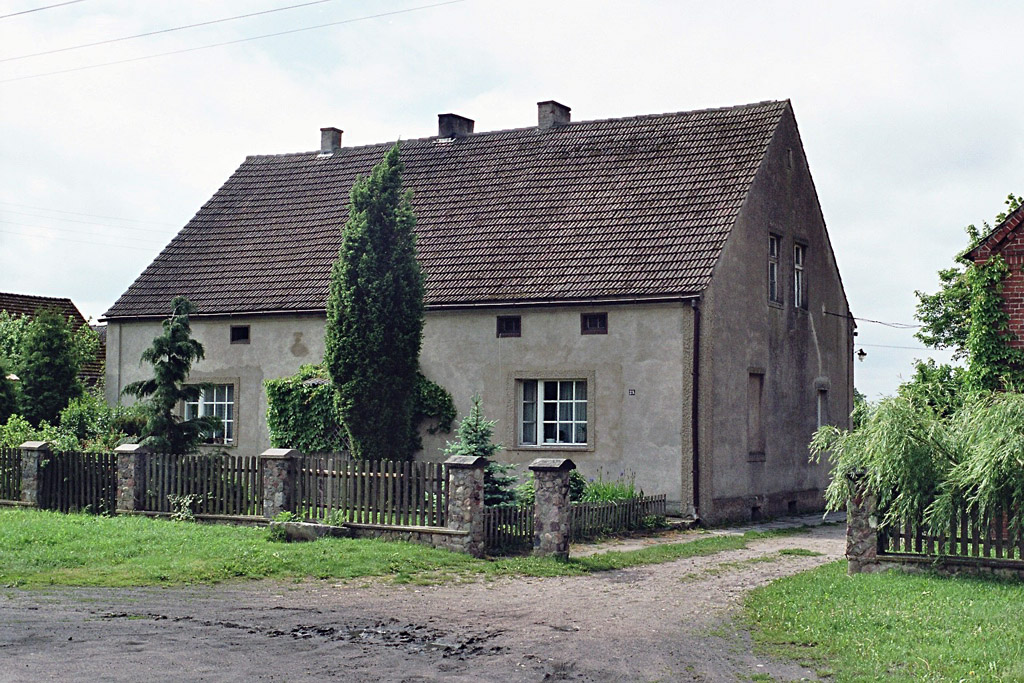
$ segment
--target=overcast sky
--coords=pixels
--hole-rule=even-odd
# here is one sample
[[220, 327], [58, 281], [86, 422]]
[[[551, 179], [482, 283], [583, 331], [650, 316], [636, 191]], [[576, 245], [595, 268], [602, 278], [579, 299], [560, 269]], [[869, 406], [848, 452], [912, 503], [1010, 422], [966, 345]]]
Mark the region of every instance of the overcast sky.
[[[935, 290], [937, 274], [965, 244], [964, 225], [993, 220], [1008, 192], [1024, 193], [1024, 93], [1016, 28], [1024, 22], [1024, 2], [734, 2], [466, 1], [432, 5], [431, 0], [325, 1], [283, 11], [40, 56], [22, 56], [294, 5], [310, 0], [81, 0], [61, 6], [0, 18], [0, 291], [71, 297], [87, 316], [98, 318], [248, 155], [318, 150], [320, 126], [341, 127], [345, 146], [434, 135], [438, 113], [455, 112], [476, 120], [476, 131], [536, 125], [536, 101], [554, 99], [571, 106], [574, 121], [791, 99], [852, 310], [861, 319], [913, 324], [914, 289]], [[912, 332], [861, 320], [857, 344], [868, 356], [855, 366], [857, 387], [871, 397], [891, 393], [909, 374], [913, 358], [944, 357], [921, 347]], [[0, 0], [0, 16], [55, 4], [58, 0]], [[334, 25], [254, 40], [249, 38], [321, 25]]]

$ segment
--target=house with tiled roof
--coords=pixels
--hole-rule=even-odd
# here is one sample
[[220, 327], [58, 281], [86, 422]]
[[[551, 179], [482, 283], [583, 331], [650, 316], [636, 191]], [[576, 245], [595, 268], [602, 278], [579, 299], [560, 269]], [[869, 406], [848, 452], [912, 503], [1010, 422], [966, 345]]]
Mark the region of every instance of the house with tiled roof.
[[[11, 317], [33, 316], [41, 309], [53, 309], [58, 311], [67, 319], [72, 320], [72, 327], [75, 332], [89, 323], [69, 297], [50, 297], [0, 292], [0, 311], [7, 312]], [[79, 373], [80, 378], [88, 385], [97, 385], [104, 377], [104, 361], [106, 353], [104, 345], [105, 329], [102, 325], [93, 327], [101, 339], [96, 358], [84, 364]]]
[[[423, 373], [450, 390], [462, 415], [477, 394], [509, 461], [522, 465], [541, 455], [572, 458], [586, 476], [629, 474], [647, 493], [666, 493], [674, 508], [710, 519], [746, 518], [822, 507], [828, 469], [808, 462], [807, 441], [820, 423], [846, 424], [852, 405], [852, 321], [790, 102], [767, 102], [727, 108], [576, 122], [565, 105], [550, 101], [538, 104], [537, 126], [478, 133], [472, 120], [453, 114], [439, 115], [437, 136], [400, 142], [404, 184], [413, 194], [419, 259], [426, 277], [426, 313], [421, 361]], [[395, 143], [344, 147], [340, 129], [324, 128], [318, 151], [248, 158], [105, 314], [108, 325], [107, 392], [113, 402], [124, 386], [150, 372], [138, 359], [158, 332], [174, 295], [185, 295], [198, 307], [192, 329], [207, 351], [191, 378], [215, 385], [194, 409], [227, 415], [220, 442], [254, 453], [269, 445], [263, 382], [322, 359], [328, 280], [347, 216], [350, 187]], [[439, 459], [444, 437], [424, 435], [423, 459]]]

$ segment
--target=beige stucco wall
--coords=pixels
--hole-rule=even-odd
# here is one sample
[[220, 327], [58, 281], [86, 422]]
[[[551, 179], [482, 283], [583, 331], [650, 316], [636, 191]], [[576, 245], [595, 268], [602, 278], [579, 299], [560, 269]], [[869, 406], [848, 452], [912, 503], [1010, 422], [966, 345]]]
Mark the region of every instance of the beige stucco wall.
[[[426, 315], [421, 363], [424, 373], [453, 393], [460, 419], [467, 412], [473, 395], [480, 395], [485, 416], [498, 422], [494, 439], [507, 447], [498, 459], [523, 465], [540, 456], [571, 457], [587, 477], [635, 474], [636, 484], [648, 493], [666, 493], [673, 509], [689, 507], [691, 478], [690, 413], [692, 314], [688, 304], [670, 303], [593, 308], [544, 308], [432, 311]], [[324, 320], [322, 316], [240, 317], [210, 319], [192, 318], [193, 335], [205, 346], [205, 359], [194, 364], [191, 380], [236, 384], [237, 451], [258, 453], [269, 446], [263, 379], [293, 375], [301, 364], [322, 361]], [[584, 448], [519, 447], [514, 436], [517, 417], [516, 379], [584, 379], [588, 381], [589, 445]], [[160, 332], [160, 323], [155, 322], [109, 323], [107, 351], [107, 399], [113, 403], [125, 384], [151, 376], [151, 366], [139, 362], [143, 351]], [[583, 310], [608, 312], [608, 335], [581, 335], [580, 315]], [[522, 337], [497, 338], [496, 315], [521, 315]], [[452, 434], [424, 435], [423, 459], [443, 460], [442, 450]], [[250, 344], [230, 344], [229, 325], [250, 325]]]
[[[785, 514], [793, 504], [799, 510], [822, 507], [822, 492], [828, 481], [828, 466], [808, 464], [808, 443], [817, 425], [818, 390], [826, 386], [830, 423], [847, 426], [852, 404], [852, 351], [847, 303], [794, 120], [786, 114], [724, 250], [703, 301], [701, 408], [701, 516], [711, 521], [749, 518], [755, 506], [764, 515]], [[750, 372], [764, 374], [763, 414], [766, 440], [763, 461], [750, 457], [747, 430], [747, 383]], [[781, 235], [779, 280], [784, 299], [779, 306], [767, 302], [768, 232]], [[807, 310], [793, 305], [793, 249], [795, 240], [806, 245]]]
[[[262, 380], [293, 375], [302, 364], [321, 362], [324, 350], [323, 338], [324, 316], [240, 316], [228, 318], [192, 318], [193, 337], [204, 345], [205, 358], [193, 365], [189, 380], [236, 384], [236, 450], [246, 453], [259, 453], [269, 447], [269, 435], [266, 423], [266, 397]], [[116, 402], [121, 389], [128, 383], [152, 376], [152, 366], [140, 362], [142, 353], [161, 332], [160, 322], [142, 322], [120, 323], [112, 321], [108, 325], [107, 339], [106, 396], [110, 403]], [[250, 344], [231, 344], [229, 335], [230, 325], [250, 325]]]
[[[437, 312], [427, 314], [421, 363], [425, 375], [447, 387], [455, 398], [460, 417], [467, 413], [472, 395], [480, 395], [483, 414], [496, 421], [495, 439], [506, 447], [498, 459], [524, 466], [537, 457], [570, 457], [586, 477], [619, 477], [620, 473], [635, 474], [636, 485], [648, 493], [666, 493], [674, 510], [690, 502], [690, 389], [692, 329], [690, 307], [678, 303], [589, 308], [542, 308]], [[587, 379], [588, 387], [589, 435], [587, 448], [520, 446], [517, 440], [517, 379]], [[581, 335], [580, 316], [582, 311], [605, 311], [608, 316], [608, 335]], [[523, 336], [516, 338], [496, 337], [496, 315], [521, 315]], [[440, 458], [448, 434], [424, 438], [423, 458]]]

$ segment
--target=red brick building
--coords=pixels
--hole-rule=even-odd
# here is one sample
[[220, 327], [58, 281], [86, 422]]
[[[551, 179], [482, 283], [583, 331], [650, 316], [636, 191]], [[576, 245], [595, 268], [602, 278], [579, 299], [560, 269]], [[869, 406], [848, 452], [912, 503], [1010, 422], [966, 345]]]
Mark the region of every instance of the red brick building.
[[1024, 205], [1014, 211], [974, 248], [967, 255], [977, 266], [983, 264], [996, 255], [1001, 256], [1009, 267], [1009, 274], [1005, 281], [1002, 293], [1004, 301], [1004, 309], [1009, 316], [1009, 328], [1016, 338], [1011, 344], [1024, 349]]

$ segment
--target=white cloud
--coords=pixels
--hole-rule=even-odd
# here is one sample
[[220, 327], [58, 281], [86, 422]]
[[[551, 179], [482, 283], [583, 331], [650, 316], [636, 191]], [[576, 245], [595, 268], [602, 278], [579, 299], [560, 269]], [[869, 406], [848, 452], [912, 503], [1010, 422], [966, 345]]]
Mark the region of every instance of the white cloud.
[[[337, 125], [349, 145], [432, 135], [438, 113], [453, 111], [477, 120], [477, 131], [533, 125], [537, 100], [555, 99], [571, 106], [576, 120], [738, 104], [766, 99], [792, 98], [851, 305], [857, 316], [910, 323], [915, 289], [934, 290], [936, 274], [963, 244], [963, 225], [993, 219], [1008, 191], [1024, 191], [1022, 119], [1015, 44], [1000, 34], [1024, 19], [1024, 8], [1012, 3], [836, 2], [541, 2], [468, 2], [263, 40], [51, 77], [0, 84], [0, 250], [0, 290], [73, 297], [88, 315], [99, 316], [248, 154], [315, 150], [321, 125]], [[107, 0], [48, 10], [0, 22], [0, 58], [263, 9], [244, 1], [160, 3]], [[417, 6], [413, 0], [364, 5], [341, 2], [0, 65], [0, 79], [132, 57]], [[910, 333], [863, 322], [858, 339], [870, 355], [856, 366], [858, 386], [871, 395], [891, 391], [913, 358], [930, 352], [880, 346], [919, 346]], [[26, 212], [103, 223], [106, 227], [15, 214], [17, 203], [78, 213]], [[77, 213], [126, 218], [150, 223], [88, 218]]]

